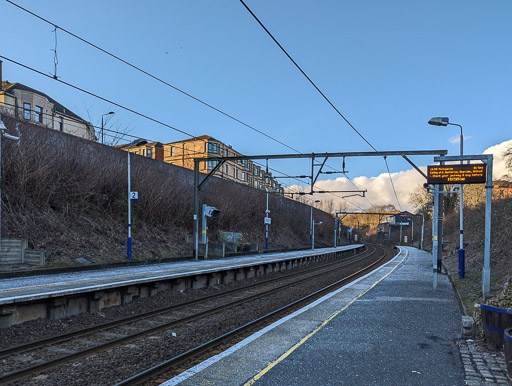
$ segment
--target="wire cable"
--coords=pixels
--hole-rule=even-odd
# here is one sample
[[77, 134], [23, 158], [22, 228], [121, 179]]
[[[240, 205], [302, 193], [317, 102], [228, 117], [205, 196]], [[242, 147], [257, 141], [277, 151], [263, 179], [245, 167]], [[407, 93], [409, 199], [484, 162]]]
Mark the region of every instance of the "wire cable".
[[[169, 87], [221, 114], [239, 123], [292, 150], [298, 153], [302, 153], [298, 149], [294, 148], [283, 142], [277, 139], [229, 114], [177, 87], [139, 67], [116, 55], [83, 38], [72, 32], [59, 26], [56, 24], [29, 10], [9, 0], [5, 0], [9, 3], [29, 14], [55, 27], [55, 32], [59, 29], [86, 44], [91, 46], [123, 63], [140, 72]], [[325, 165], [333, 170], [339, 171], [329, 165]]]
[[[376, 152], [378, 151], [355, 127], [339, 110], [311, 79], [284, 48], [259, 19], [252, 11], [243, 0], [240, 0], [241, 3], [252, 16], [261, 27], [289, 59], [301, 73], [324, 99], [335, 111], [352, 129], [358, 135]], [[398, 200], [397, 194], [394, 186], [387, 161], [385, 160], [386, 165], [391, 182], [392, 187], [398, 204], [401, 208], [400, 202]]]
[[59, 26], [52, 22], [9, 0], [5, 0], [9, 3], [37, 18], [61, 30], [86, 44], [91, 46], [123, 63], [165, 85], [172, 88], [177, 91], [215, 111], [264, 136], [292, 150], [300, 153], [301, 152], [276, 138], [242, 121], [231, 115], [208, 103], [175, 86], [164, 80], [135, 65], [120, 57], [79, 36], [70, 31]]

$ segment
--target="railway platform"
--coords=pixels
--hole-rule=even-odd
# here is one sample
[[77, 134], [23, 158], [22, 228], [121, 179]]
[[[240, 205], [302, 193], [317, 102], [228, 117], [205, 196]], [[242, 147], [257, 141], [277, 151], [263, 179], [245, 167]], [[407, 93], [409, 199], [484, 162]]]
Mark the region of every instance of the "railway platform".
[[399, 254], [384, 266], [276, 322], [225, 351], [167, 381], [162, 385], [206, 385], [214, 384], [231, 385], [250, 384], [271, 385], [336, 385], [343, 384], [386, 385], [409, 384], [464, 385], [465, 374], [457, 342], [461, 335], [461, 314], [452, 288], [447, 276], [439, 276], [436, 291], [432, 285], [432, 258], [430, 254], [410, 247], [402, 247]]
[[194, 260], [91, 270], [4, 279], [0, 281], [0, 328], [39, 318], [57, 319], [87, 312], [96, 312], [103, 308], [129, 303], [135, 298], [148, 297], [165, 290], [185, 290], [191, 288], [195, 289], [247, 279], [273, 272], [282, 271], [314, 261], [336, 259], [354, 253], [364, 247], [361, 243], [333, 248], [321, 248], [313, 250], [305, 250], [240, 256], [222, 259]]

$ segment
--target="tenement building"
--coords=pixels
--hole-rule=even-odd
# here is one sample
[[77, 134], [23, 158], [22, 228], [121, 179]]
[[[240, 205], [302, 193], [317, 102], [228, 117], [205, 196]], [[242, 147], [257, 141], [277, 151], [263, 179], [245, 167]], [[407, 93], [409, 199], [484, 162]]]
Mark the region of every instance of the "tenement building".
[[95, 134], [94, 127], [89, 123], [46, 94], [19, 83], [12, 83], [2, 80], [2, 76], [1, 61], [0, 62], [0, 113], [38, 125], [74, 135], [91, 140], [95, 140]]
[[[178, 166], [194, 170], [194, 158], [231, 157], [242, 156], [242, 154], [235, 150], [230, 146], [210, 136], [204, 135], [203, 136], [181, 141], [164, 144], [157, 142], [149, 142], [142, 139], [136, 140], [129, 144], [118, 146], [120, 149]], [[283, 189], [279, 183], [273, 178], [270, 172], [266, 173], [265, 168], [249, 160], [242, 160], [238, 161], [227, 161], [216, 171], [215, 176], [234, 181], [260, 189], [270, 189], [283, 194]], [[199, 171], [202, 173], [207, 173], [214, 169], [217, 165], [219, 161], [212, 160], [199, 163]]]

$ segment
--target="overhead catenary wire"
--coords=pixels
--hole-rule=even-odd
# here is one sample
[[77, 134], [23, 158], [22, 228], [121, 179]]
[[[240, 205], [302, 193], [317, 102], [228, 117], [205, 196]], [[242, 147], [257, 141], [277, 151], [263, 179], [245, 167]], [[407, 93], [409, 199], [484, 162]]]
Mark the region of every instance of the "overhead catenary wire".
[[[162, 125], [185, 134], [193, 139], [201, 139], [196, 137], [191, 134], [160, 121], [127, 107], [103, 97], [84, 89], [64, 81], [60, 79], [56, 79], [40, 71], [29, 66], [16, 61], [10, 58], [0, 55], [0, 59], [1, 58], [46, 77], [52, 79], [65, 85], [92, 96], [105, 101], [114, 105], [120, 108], [128, 111]], [[296, 179], [302, 183], [306, 183], [306, 182]], [[281, 173], [286, 175], [285, 173], [279, 172]], [[203, 142], [207, 142], [203, 140]]]
[[[141, 68], [97, 45], [64, 28], [63, 28], [43, 17], [9, 0], [5, 0], [9, 3], [29, 14], [55, 27], [55, 31], [59, 29], [88, 45], [89, 45], [140, 72], [164, 84], [173, 89], [227, 117], [272, 140], [300, 154], [299, 150], [281, 141], [254, 127], [210, 104], [202, 100], [158, 77]], [[338, 170], [329, 165], [325, 165], [333, 170]], [[336, 196], [350, 203], [350, 202], [342, 197]]]
[[[42, 140], [39, 137], [37, 140], [29, 138], [30, 137], [23, 136], [22, 141], [28, 141], [33, 143], [39, 147], [42, 146], [54, 150], [56, 149], [65, 151], [68, 154], [72, 154], [68, 152], [72, 149], [76, 152], [77, 148], [76, 145], [71, 144], [67, 145], [60, 141], [50, 140]], [[73, 156], [87, 155], [103, 161], [112, 162], [119, 164], [125, 162], [123, 157], [119, 156], [115, 157], [111, 156], [107, 156], [98, 152], [98, 149], [92, 149], [89, 147], [85, 147], [80, 149], [78, 153], [73, 153]], [[169, 165], [168, 171], [166, 172], [157, 169], [153, 169], [152, 172], [168, 176], [171, 172], [173, 168], [178, 168], [188, 170], [190, 170], [176, 165]], [[135, 154], [135, 155], [144, 158], [148, 158], [143, 156]], [[251, 187], [250, 184], [246, 186]]]
[[54, 23], [31, 11], [9, 0], [5, 0], [9, 3], [37, 18], [55, 27], [81, 41], [127, 65], [140, 72], [169, 87], [170, 87], [188, 97], [223, 115], [272, 140], [296, 152], [301, 152], [294, 148], [274, 137], [252, 126], [214, 106], [200, 99], [160, 78], [116, 55], [110, 52], [66, 29], [61, 27]]
[[[100, 128], [82, 120], [77, 119], [66, 115], [66, 120], [79, 124], [81, 124], [80, 126], [67, 123], [68, 126], [71, 126], [76, 128], [81, 127], [86, 123], [95, 128]], [[58, 145], [53, 142], [48, 143], [37, 141], [42, 145], [50, 146], [54, 148], [56, 147], [61, 149], [70, 150], [61, 145]], [[107, 161], [119, 161], [115, 158], [109, 158], [99, 155], [91, 150], [90, 153], [97, 157], [98, 157]], [[197, 152], [191, 151], [185, 154], [187, 156], [186, 160], [192, 160], [196, 157], [187, 157], [191, 155], [204, 154], [201, 152]], [[2, 102], [0, 105], [7, 106], [15, 108], [20, 108], [13, 104]], [[37, 113], [43, 116], [53, 116], [52, 114], [42, 111]], [[279, 170], [272, 168], [268, 168], [274, 171], [286, 175], [286, 174]], [[254, 163], [259, 165], [260, 167], [264, 167], [263, 163], [255, 162]], [[29, 109], [30, 113], [36, 113], [36, 109]], [[125, 134], [125, 133], [109, 130], [115, 133], [121, 134]], [[302, 183], [307, 183], [298, 179], [296, 180]], [[107, 135], [116, 138], [115, 136], [110, 134], [105, 134]], [[34, 124], [28, 120], [27, 119], [27, 123]], [[24, 112], [28, 109], [23, 108]], [[45, 128], [50, 129], [49, 126]], [[180, 166], [174, 165], [176, 167]], [[136, 138], [138, 137], [132, 136]]]
[[[274, 42], [295, 66], [299, 71], [308, 81], [323, 98], [335, 111], [349, 126], [356, 134], [360, 137], [376, 152], [378, 151], [355, 127], [340, 111], [320, 89], [291, 56], [265, 26], [243, 0], [240, 0], [241, 3], [261, 27]], [[397, 202], [401, 210], [401, 206], [393, 183], [392, 178], [386, 158], [384, 158], [393, 190], [397, 199]]]
[[[75, 117], [66, 116], [66, 120], [73, 122], [78, 124], [70, 124], [68, 121], [67, 125], [76, 128], [84, 127], [82, 126], [87, 123], [94, 128], [101, 129], [101, 127], [93, 125], [91, 123], [76, 119]], [[190, 157], [188, 156], [201, 155], [203, 154], [203, 152], [189, 151], [183, 154], [187, 157], [182, 160], [192, 160], [197, 157]], [[36, 113], [36, 109], [30, 109], [22, 108], [13, 104], [2, 102], [0, 105], [8, 106], [14, 108], [19, 108], [24, 110], [22, 111], [30, 111], [31, 114]], [[45, 116], [53, 117], [53, 114], [42, 111], [37, 113]], [[282, 174], [291, 177], [284, 173], [274, 168], [270, 168], [271, 170]], [[119, 134], [126, 134], [121, 132], [120, 132], [103, 128], [106, 130]], [[261, 167], [265, 166], [263, 164], [258, 162], [253, 162]], [[295, 179], [302, 183], [308, 183], [299, 179]], [[117, 137], [113, 135], [107, 134], [106, 135], [116, 138]], [[28, 119], [26, 123], [31, 123]], [[131, 137], [139, 138], [135, 136]], [[158, 142], [157, 140], [152, 142]]]

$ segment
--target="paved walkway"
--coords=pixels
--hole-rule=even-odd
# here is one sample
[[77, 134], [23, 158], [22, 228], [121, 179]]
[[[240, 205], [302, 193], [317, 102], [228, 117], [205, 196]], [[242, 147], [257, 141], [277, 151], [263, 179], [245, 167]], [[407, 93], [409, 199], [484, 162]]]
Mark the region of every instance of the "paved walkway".
[[396, 258], [377, 270], [262, 330], [224, 352], [168, 381], [164, 385], [180, 384], [187, 385], [236, 385], [253, 383], [266, 385], [465, 385], [465, 374], [458, 345], [461, 332], [461, 315], [450, 283], [446, 275], [439, 276], [436, 291], [432, 287], [431, 255], [406, 246]]

